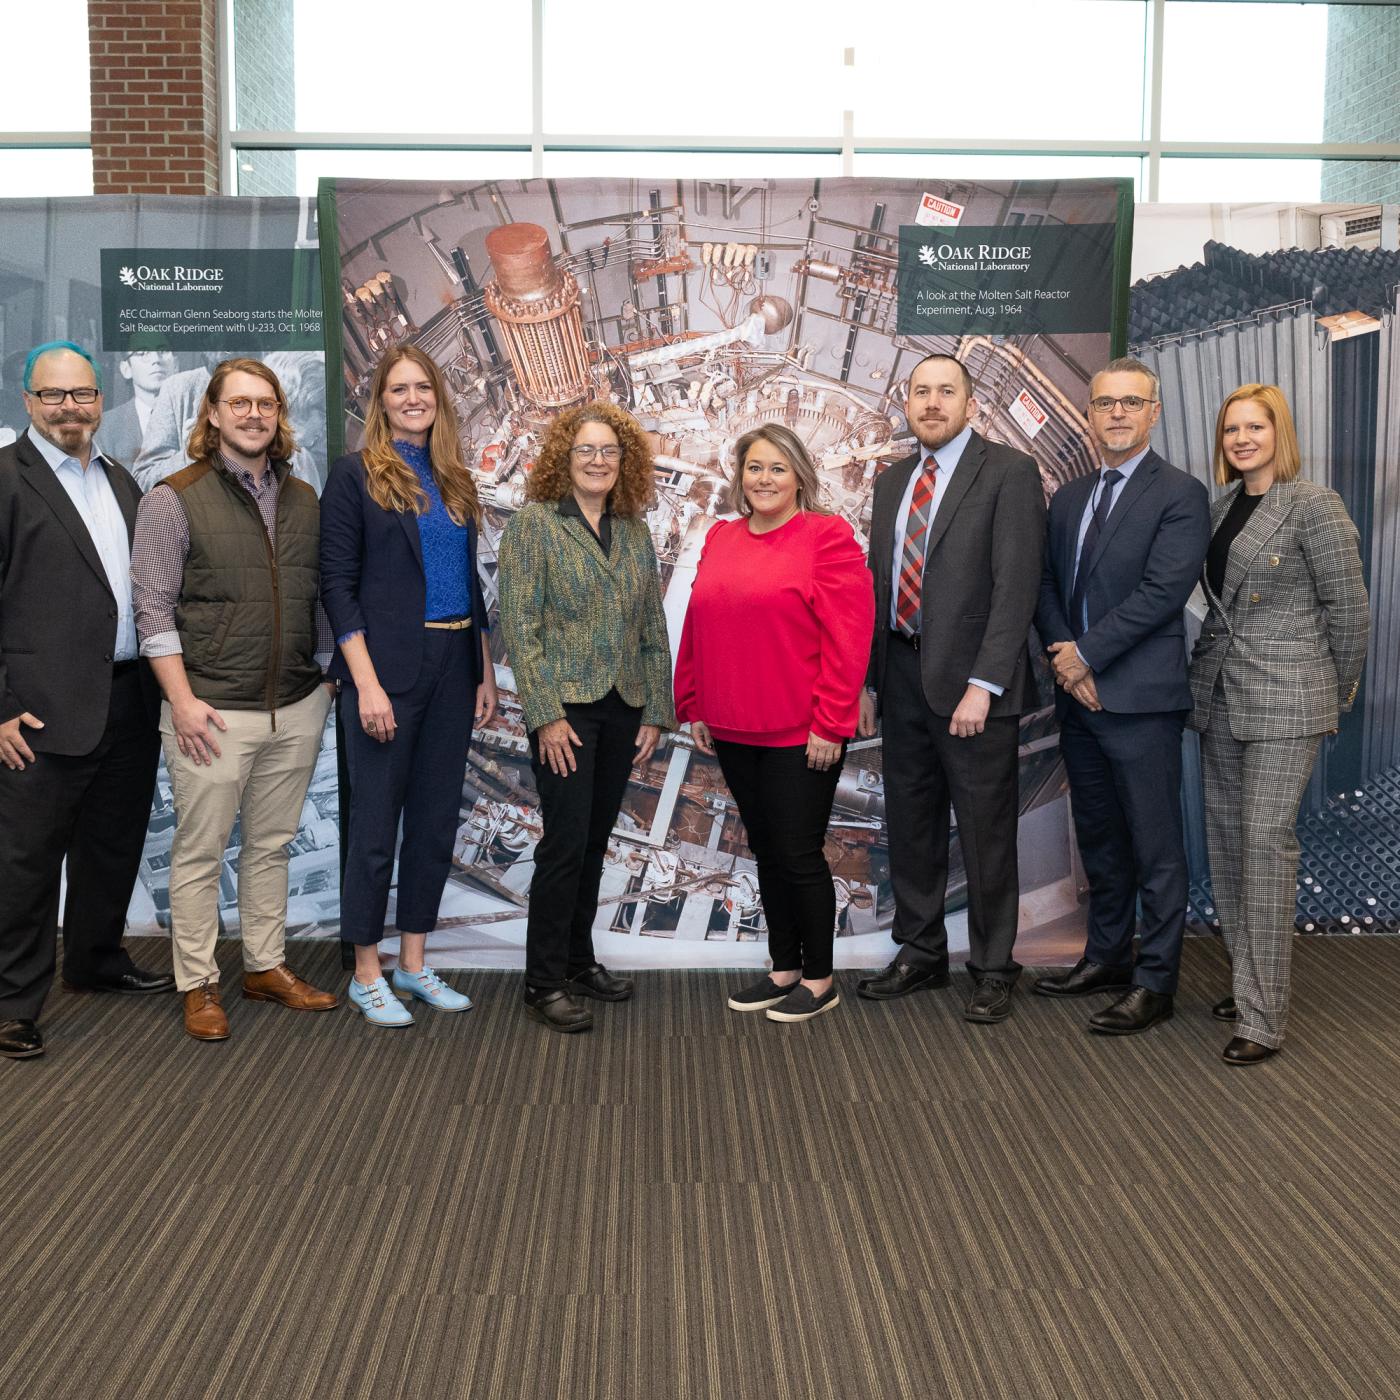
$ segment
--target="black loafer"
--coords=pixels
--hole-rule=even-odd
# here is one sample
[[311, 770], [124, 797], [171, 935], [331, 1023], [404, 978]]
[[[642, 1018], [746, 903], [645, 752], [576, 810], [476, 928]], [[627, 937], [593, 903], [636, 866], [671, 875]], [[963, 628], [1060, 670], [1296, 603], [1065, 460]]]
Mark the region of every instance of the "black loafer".
[[1089, 1021], [1089, 1029], [1100, 1034], [1125, 1035], [1141, 1033], [1173, 1016], [1173, 999], [1171, 995], [1157, 993], [1136, 985], [1124, 996], [1110, 1006], [1094, 1014]]
[[1131, 967], [1111, 967], [1080, 958], [1073, 968], [1062, 974], [1041, 975], [1035, 981], [1031, 990], [1036, 994], [1049, 997], [1070, 998], [1127, 989], [1131, 986]]
[[920, 990], [949, 987], [951, 979], [947, 969], [896, 959], [880, 972], [857, 982], [857, 991], [860, 996], [877, 1000], [894, 999]]
[[840, 1000], [834, 980], [832, 985], [821, 997], [816, 997], [810, 989], [799, 983], [789, 991], [780, 1002], [766, 1009], [766, 1019], [782, 1023], [799, 1023], [811, 1019], [837, 1007]]
[[61, 984], [68, 990], [79, 992], [94, 992], [145, 995], [175, 991], [175, 977], [168, 973], [158, 973], [134, 967], [130, 972], [108, 975], [85, 981], [74, 980], [64, 977]]
[[1237, 1007], [1233, 996], [1228, 996], [1211, 1006], [1211, 1014], [1215, 1019], [1226, 1022], [1236, 1021], [1238, 1017]]
[[0, 1022], [0, 1056], [15, 1059], [33, 1058], [44, 1054], [44, 1047], [42, 1037], [34, 1020], [13, 1019]]
[[527, 987], [524, 996], [526, 1016], [562, 1033], [574, 1033], [589, 1030], [593, 1024], [592, 1013], [581, 1005], [564, 989], [539, 989]]
[[991, 978], [982, 978], [977, 983], [974, 991], [964, 1010], [964, 1020], [976, 1023], [997, 1023], [1011, 1016], [1013, 983]]
[[571, 993], [599, 1000], [614, 1002], [628, 999], [634, 994], [633, 980], [612, 975], [600, 964], [595, 964], [581, 972], [570, 975], [568, 989]]
[[762, 980], [740, 989], [727, 998], [728, 1009], [743, 1012], [758, 1012], [777, 1005], [785, 999], [799, 983], [777, 984], [767, 975]]
[[1279, 1047], [1271, 1047], [1240, 1037], [1233, 1037], [1223, 1051], [1223, 1058], [1229, 1065], [1245, 1067], [1261, 1063], [1279, 1052]]

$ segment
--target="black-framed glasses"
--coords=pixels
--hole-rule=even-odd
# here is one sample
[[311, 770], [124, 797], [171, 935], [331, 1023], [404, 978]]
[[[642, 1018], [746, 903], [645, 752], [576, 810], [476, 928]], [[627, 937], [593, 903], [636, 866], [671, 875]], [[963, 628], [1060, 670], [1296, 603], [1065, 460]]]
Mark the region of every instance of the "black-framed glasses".
[[593, 460], [595, 456], [600, 456], [606, 463], [616, 463], [620, 461], [622, 454], [621, 446], [609, 445], [599, 447], [589, 444], [574, 445], [570, 450], [573, 456], [581, 462], [585, 462]]
[[1090, 407], [1098, 413], [1111, 413], [1117, 405], [1121, 405], [1127, 413], [1138, 413], [1147, 405], [1159, 402], [1156, 400], [1137, 395], [1127, 395], [1122, 397], [1098, 396], [1090, 400]]
[[60, 406], [70, 396], [76, 404], [89, 405], [97, 401], [101, 391], [93, 387], [83, 387], [68, 389], [50, 387], [30, 391], [31, 395], [47, 406]]
[[272, 398], [260, 398], [256, 400], [241, 396], [217, 401], [227, 405], [236, 417], [247, 417], [255, 407], [259, 416], [275, 416], [280, 408], [279, 400]]

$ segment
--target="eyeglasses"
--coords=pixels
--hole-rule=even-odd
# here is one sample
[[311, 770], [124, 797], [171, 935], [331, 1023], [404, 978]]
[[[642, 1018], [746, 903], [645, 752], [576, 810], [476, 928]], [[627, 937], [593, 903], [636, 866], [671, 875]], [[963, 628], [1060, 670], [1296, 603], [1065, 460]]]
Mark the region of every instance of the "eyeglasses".
[[76, 404], [87, 405], [94, 403], [100, 395], [100, 390], [92, 387], [81, 387], [72, 389], [46, 388], [30, 391], [31, 395], [47, 406], [60, 406], [70, 396]]
[[256, 400], [241, 396], [236, 398], [217, 400], [229, 407], [234, 415], [241, 418], [249, 415], [256, 408], [258, 416], [275, 416], [280, 408], [279, 400], [272, 398], [260, 398]]
[[574, 457], [581, 462], [585, 462], [593, 460], [595, 456], [600, 456], [606, 463], [616, 463], [620, 461], [622, 454], [621, 446], [611, 445], [599, 447], [587, 444], [572, 446], [571, 452]]
[[1159, 401], [1136, 395], [1128, 395], [1116, 398], [1107, 396], [1094, 397], [1090, 402], [1092, 409], [1100, 413], [1109, 413], [1120, 404], [1127, 413], [1137, 413], [1147, 405]]

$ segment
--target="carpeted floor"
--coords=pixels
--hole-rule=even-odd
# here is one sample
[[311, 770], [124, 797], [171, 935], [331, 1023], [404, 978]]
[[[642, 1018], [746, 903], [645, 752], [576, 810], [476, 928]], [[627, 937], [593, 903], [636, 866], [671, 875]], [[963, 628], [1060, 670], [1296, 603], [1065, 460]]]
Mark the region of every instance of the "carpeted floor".
[[[860, 1001], [846, 975], [842, 1007], [806, 1027], [726, 1012], [723, 992], [744, 974], [642, 973], [633, 1003], [599, 1007], [592, 1034], [563, 1038], [522, 1019], [517, 974], [456, 974], [478, 1005], [464, 1016], [422, 1014], [408, 1031], [373, 1030], [347, 1010], [312, 1016], [229, 997], [233, 1038], [219, 1045], [184, 1038], [176, 1000], [52, 994], [43, 1022], [50, 1053], [33, 1062], [0, 1061], [0, 1396], [36, 1400], [168, 1397], [468, 1397], [472, 1400], [932, 1400], [936, 1397], [1287, 1397], [1397, 1397], [1400, 1384], [1400, 939], [1299, 940], [1295, 1018], [1284, 1054], [1258, 1069], [1228, 1069], [1218, 1055], [1230, 1032], [1207, 1014], [1224, 985], [1220, 948], [1189, 940], [1176, 1019], [1142, 1037], [1105, 1040], [1082, 1030], [1095, 1001], [1062, 1004], [1024, 995], [1004, 1026], [967, 1026], [958, 1015], [964, 984], [885, 1005]], [[297, 945], [294, 961], [324, 983], [342, 983], [333, 946]], [[237, 946], [220, 947], [227, 986], [234, 986]], [[136, 955], [158, 966], [169, 954], [153, 941]]]

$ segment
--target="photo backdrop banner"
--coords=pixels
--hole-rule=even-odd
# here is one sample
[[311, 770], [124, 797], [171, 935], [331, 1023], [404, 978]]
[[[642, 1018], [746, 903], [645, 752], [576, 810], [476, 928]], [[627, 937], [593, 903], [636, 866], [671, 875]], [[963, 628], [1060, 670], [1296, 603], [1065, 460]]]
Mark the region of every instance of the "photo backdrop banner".
[[[293, 470], [319, 490], [326, 474], [326, 403], [316, 202], [308, 199], [99, 197], [0, 201], [0, 446], [29, 427], [21, 395], [24, 362], [32, 346], [51, 339], [71, 339], [92, 351], [102, 370], [105, 406], [95, 442], [148, 489], [187, 464], [185, 445], [214, 363], [238, 354], [268, 363], [285, 387], [298, 443]], [[333, 735], [329, 725], [291, 860], [290, 924], [298, 931], [326, 931], [338, 917], [338, 812]], [[131, 905], [131, 928], [142, 933], [168, 927], [168, 865], [174, 820], [168, 776], [162, 762], [141, 872]], [[236, 934], [239, 831], [235, 824], [219, 889], [221, 926]]]
[[[327, 330], [331, 455], [360, 446], [370, 373], [383, 350], [406, 340], [428, 351], [444, 371], [487, 515], [481, 559], [494, 604], [496, 540], [524, 493], [543, 430], [562, 407], [608, 397], [636, 414], [655, 445], [660, 502], [650, 517], [674, 650], [705, 532], [731, 509], [727, 482], [732, 442], [752, 426], [776, 420], [799, 432], [817, 460], [827, 499], [865, 542], [874, 478], [913, 447], [902, 410], [909, 371], [930, 350], [956, 354], [975, 380], [979, 431], [1034, 455], [1047, 491], [1095, 466], [1082, 415], [1089, 377], [1125, 344], [1132, 192], [1128, 181], [1011, 182], [848, 180], [700, 181], [671, 179], [400, 183], [323, 180], [320, 193]], [[719, 767], [676, 735], [634, 774], [609, 850], [595, 935], [601, 959], [619, 967], [762, 964], [767, 950], [754, 866]], [[495, 643], [502, 713], [477, 739], [464, 777], [456, 858], [433, 948], [438, 962], [509, 967], [522, 965], [526, 899], [541, 826], [509, 660]], [[1043, 705], [1021, 721], [1021, 956], [1052, 961], [1082, 941], [1081, 889], [1044, 665], [1037, 647]], [[838, 966], [880, 965], [893, 949], [880, 741], [851, 744], [826, 847], [838, 889]], [[955, 844], [950, 904], [962, 908], [966, 880]], [[967, 944], [961, 915], [951, 921], [953, 944]]]

